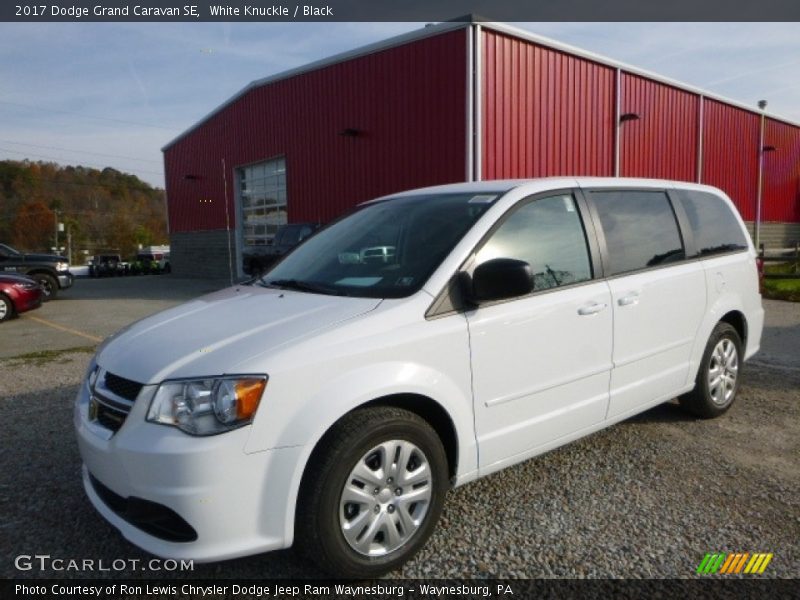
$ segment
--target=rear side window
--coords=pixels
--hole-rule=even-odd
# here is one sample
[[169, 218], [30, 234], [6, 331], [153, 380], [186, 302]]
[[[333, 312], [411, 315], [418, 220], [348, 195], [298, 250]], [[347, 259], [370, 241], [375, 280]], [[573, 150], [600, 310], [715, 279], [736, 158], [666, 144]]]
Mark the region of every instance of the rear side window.
[[515, 258], [529, 263], [534, 277], [534, 290], [538, 291], [589, 280], [592, 276], [588, 250], [582, 223], [572, 194], [562, 194], [535, 200], [521, 206], [502, 223], [477, 253], [476, 265], [495, 258]]
[[693, 233], [695, 246], [698, 256], [708, 256], [723, 253], [744, 250], [748, 248], [746, 237], [739, 223], [728, 204], [717, 195], [705, 192], [678, 190], [678, 194], [688, 218]]
[[648, 268], [657, 267], [685, 259], [685, 254], [675, 215], [666, 193], [658, 191], [631, 191], [600, 191], [591, 193], [591, 197], [596, 207], [605, 237], [609, 261], [608, 276]]

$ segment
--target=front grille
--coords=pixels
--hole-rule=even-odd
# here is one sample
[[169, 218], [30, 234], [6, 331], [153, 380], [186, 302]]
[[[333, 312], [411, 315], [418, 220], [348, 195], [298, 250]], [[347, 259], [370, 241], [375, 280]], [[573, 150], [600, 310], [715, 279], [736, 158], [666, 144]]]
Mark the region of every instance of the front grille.
[[104, 427], [114, 432], [118, 431], [124, 422], [130, 409], [119, 408], [112, 405], [110, 400], [96, 394], [92, 398], [95, 413], [94, 417], [97, 422]]
[[116, 395], [131, 401], [135, 400], [142, 388], [143, 384], [106, 372], [105, 377], [105, 387]]
[[89, 413], [90, 419], [113, 432], [117, 432], [122, 426], [133, 405], [135, 400], [144, 385], [107, 372], [98, 381], [92, 391]]
[[115, 493], [99, 481], [90, 473], [89, 477], [92, 487], [104, 504], [120, 517], [132, 525], [157, 538], [172, 542], [191, 542], [197, 539], [197, 534], [191, 525], [170, 508], [160, 504], [132, 496], [127, 498]]

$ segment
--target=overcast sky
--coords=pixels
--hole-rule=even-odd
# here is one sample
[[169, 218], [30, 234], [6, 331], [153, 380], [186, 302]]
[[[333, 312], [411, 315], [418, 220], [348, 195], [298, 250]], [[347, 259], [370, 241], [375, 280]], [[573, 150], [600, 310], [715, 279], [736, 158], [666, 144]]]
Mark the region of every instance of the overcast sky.
[[[0, 23], [0, 159], [29, 159], [102, 168], [108, 166], [134, 174], [163, 188], [163, 166], [160, 148], [251, 81], [423, 26], [416, 23], [292, 23], [226, 24]], [[516, 26], [710, 91], [753, 106], [764, 97], [770, 102], [767, 111], [800, 122], [800, 25], [793, 23], [682, 24], [678, 23], [535, 23]]]

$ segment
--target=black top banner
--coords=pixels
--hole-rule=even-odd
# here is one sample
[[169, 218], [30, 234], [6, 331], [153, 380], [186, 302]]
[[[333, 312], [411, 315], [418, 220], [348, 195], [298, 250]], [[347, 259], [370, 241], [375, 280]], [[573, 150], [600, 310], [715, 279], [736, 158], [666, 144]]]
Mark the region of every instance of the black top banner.
[[506, 22], [559, 21], [800, 21], [800, 2], [795, 0], [689, 0], [533, 0], [276, 0], [269, 2], [262, 0], [225, 0], [218, 2], [202, 0], [58, 0], [23, 2], [0, 2], [0, 21], [15, 22], [121, 22], [125, 21], [160, 22], [215, 22], [365, 21], [422, 22], [481, 19]]

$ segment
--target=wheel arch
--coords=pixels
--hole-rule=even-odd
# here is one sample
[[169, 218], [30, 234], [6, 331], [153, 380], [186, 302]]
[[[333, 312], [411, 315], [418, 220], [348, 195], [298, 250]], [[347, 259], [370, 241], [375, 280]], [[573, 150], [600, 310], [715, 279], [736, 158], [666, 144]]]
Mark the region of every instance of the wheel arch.
[[39, 275], [45, 275], [50, 277], [54, 280], [55, 284], [56, 291], [61, 288], [57, 272], [53, 271], [46, 268], [41, 267], [37, 267], [32, 269], [24, 274], [28, 277], [34, 278]]
[[715, 328], [718, 324], [723, 322], [732, 326], [737, 332], [741, 338], [743, 355], [745, 355], [750, 334], [750, 328], [746, 312], [745, 304], [739, 295], [728, 294], [715, 300], [708, 309], [702, 323], [698, 329], [692, 351], [686, 381], [687, 385], [694, 384], [707, 343]]
[[743, 351], [747, 346], [748, 324], [745, 316], [740, 310], [730, 310], [721, 317], [719, 321], [727, 323], [733, 327], [737, 332], [742, 343]]
[[41, 276], [45, 276], [50, 280], [48, 284], [50, 287], [50, 291], [45, 290], [45, 293], [42, 300], [45, 302], [56, 298], [59, 292], [62, 288], [57, 274], [49, 269], [40, 267], [38, 268], [34, 268], [26, 273], [27, 276], [34, 279]]
[[375, 406], [390, 406], [407, 410], [417, 415], [428, 423], [440, 439], [444, 448], [448, 463], [448, 475], [453, 482], [458, 471], [459, 450], [457, 433], [454, 422], [445, 408], [439, 403], [431, 398], [421, 394], [408, 393], [388, 395], [365, 403], [353, 410]]
[[426, 395], [417, 393], [392, 393], [373, 398], [352, 407], [330, 423], [321, 435], [317, 436], [312, 448], [302, 461], [301, 471], [290, 502], [287, 508], [292, 516], [286, 521], [287, 529], [285, 534], [287, 542], [294, 539], [298, 504], [300, 491], [306, 480], [309, 465], [321, 447], [328, 433], [344, 418], [355, 411], [371, 407], [388, 406], [405, 409], [417, 415], [429, 424], [440, 438], [446, 454], [451, 487], [456, 482], [460, 454], [458, 432], [456, 425], [449, 413], [441, 403]]
[[301, 486], [308, 470], [308, 466], [322, 445], [329, 432], [343, 419], [354, 412], [366, 408], [387, 406], [404, 409], [417, 415], [430, 425], [441, 441], [447, 458], [449, 478], [452, 484], [455, 480], [458, 469], [458, 461], [459, 453], [457, 432], [454, 422], [444, 407], [430, 397], [421, 394], [411, 393], [397, 393], [376, 398], [354, 407], [328, 426], [321, 436], [319, 436], [302, 468]]

